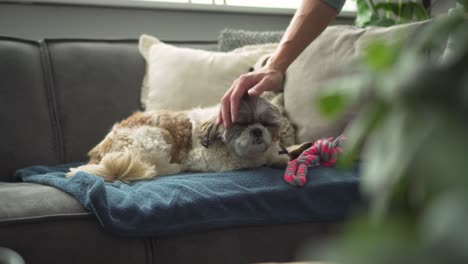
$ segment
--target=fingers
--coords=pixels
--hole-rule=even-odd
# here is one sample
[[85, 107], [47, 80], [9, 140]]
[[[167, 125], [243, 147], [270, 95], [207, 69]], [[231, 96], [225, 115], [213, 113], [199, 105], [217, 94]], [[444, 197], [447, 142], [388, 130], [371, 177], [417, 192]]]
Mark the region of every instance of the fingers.
[[220, 110], [219, 110], [217, 119], [216, 123], [218, 126], [223, 123], [223, 121], [221, 108], [220, 106]]
[[245, 93], [246, 87], [248, 87], [245, 82], [245, 81], [246, 80], [241, 78], [236, 84], [232, 92], [230, 99], [230, 106], [231, 120], [233, 123], [237, 121], [238, 111], [239, 106], [241, 98]]
[[221, 106], [220, 111], [217, 122], [219, 124], [223, 123], [226, 128], [229, 128], [231, 124], [237, 120], [238, 110], [239, 105], [241, 99], [245, 92], [249, 87], [245, 76], [241, 76], [240, 78], [234, 81], [232, 85], [226, 93], [221, 100]]
[[[217, 122], [218, 125], [223, 124], [226, 128], [230, 127], [232, 123], [236, 122], [238, 117], [238, 110], [240, 102], [243, 96], [247, 91], [250, 96], [258, 96], [265, 90], [268, 83], [263, 79], [263, 75], [255, 74], [250, 73], [243, 75], [234, 81], [232, 85], [223, 97], [221, 101], [220, 111], [218, 115]], [[249, 91], [253, 86], [253, 90]]]
[[217, 124], [219, 125], [223, 123], [225, 128], [229, 128], [231, 123], [231, 119], [230, 110], [231, 108], [230, 103], [230, 99], [232, 91], [232, 89], [229, 89], [222, 99], [221, 98], [220, 112], [218, 116]]
[[217, 125], [221, 125], [223, 122], [223, 106], [225, 98], [227, 97], [230, 92], [230, 90], [228, 90], [222, 98], [220, 102], [220, 108], [218, 113], [217, 124]]
[[248, 91], [249, 96], [260, 96], [266, 89], [265, 90], [266, 84], [266, 79], [264, 79], [260, 81], [260, 82], [250, 89]]

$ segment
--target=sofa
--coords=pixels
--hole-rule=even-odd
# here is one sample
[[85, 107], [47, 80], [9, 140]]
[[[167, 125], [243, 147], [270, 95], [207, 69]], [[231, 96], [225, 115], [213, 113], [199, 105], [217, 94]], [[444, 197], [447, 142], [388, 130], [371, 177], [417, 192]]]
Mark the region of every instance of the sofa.
[[[342, 227], [345, 219], [269, 225], [236, 226], [168, 235], [141, 237], [126, 237], [105, 232], [94, 215], [88, 211], [72, 196], [56, 188], [41, 184], [21, 182], [14, 176], [16, 170], [33, 165], [52, 165], [87, 161], [86, 152], [106, 134], [113, 123], [124, 118], [136, 110], [141, 110], [140, 90], [145, 73], [145, 62], [138, 50], [138, 40], [60, 39], [50, 39], [35, 41], [0, 36], [0, 122], [2, 126], [0, 137], [2, 141], [0, 149], [0, 246], [16, 251], [29, 263], [236, 263], [281, 262], [297, 260], [298, 250], [307, 243], [308, 250], [320, 248], [324, 241], [333, 237]], [[320, 43], [333, 51], [341, 51], [341, 56], [355, 57], [359, 52], [346, 46], [359, 43], [358, 39], [369, 32], [344, 26], [344, 30], [355, 30], [341, 38], [341, 47]], [[328, 132], [341, 133], [345, 125], [341, 122], [331, 130], [326, 126], [308, 128], [308, 119], [297, 114], [293, 119], [303, 118], [302, 124], [298, 124], [298, 141], [315, 139], [306, 131], [321, 131], [326, 136]], [[173, 45], [200, 49], [215, 50], [217, 42], [187, 42], [168, 42]], [[293, 91], [290, 80], [296, 80], [300, 83], [301, 74], [289, 74], [285, 87], [293, 94], [308, 94], [302, 90]], [[291, 111], [311, 111], [309, 105], [300, 109], [294, 109], [295, 100], [312, 101], [311, 96], [287, 101], [294, 106]], [[392, 31], [376, 29], [377, 35], [389, 35]], [[303, 67], [306, 58], [292, 68]], [[323, 64], [318, 64], [317, 73], [324, 70]], [[307, 56], [316, 56], [315, 51], [310, 51]], [[331, 57], [336, 63], [337, 54]], [[335, 36], [343, 34], [335, 30]], [[285, 94], [286, 101], [292, 95]], [[306, 83], [311, 80], [301, 80]]]
[[[34, 165], [53, 165], [86, 160], [86, 152], [103, 137], [114, 122], [123, 118], [140, 108], [140, 88], [146, 65], [138, 52], [137, 40], [65, 40], [59, 39], [35, 41], [0, 37], [0, 119], [2, 124], [0, 158], [0, 247], [9, 248], [17, 252], [29, 263], [248, 263], [270, 261], [293, 261], [297, 249], [310, 238], [317, 243], [329, 236], [341, 225], [341, 221], [305, 223], [268, 226], [235, 227], [167, 236], [140, 238], [129, 238], [112, 235], [102, 231], [94, 216], [88, 212], [70, 195], [50, 186], [20, 182], [13, 177], [16, 169]], [[173, 44], [191, 47], [213, 49], [217, 43], [182, 42]]]

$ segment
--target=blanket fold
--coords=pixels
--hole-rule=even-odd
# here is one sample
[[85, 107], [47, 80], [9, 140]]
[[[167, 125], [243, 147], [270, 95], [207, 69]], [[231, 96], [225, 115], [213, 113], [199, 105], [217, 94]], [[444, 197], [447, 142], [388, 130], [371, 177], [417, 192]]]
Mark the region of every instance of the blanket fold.
[[257, 169], [212, 173], [186, 173], [170, 176], [166, 176], [128, 184], [121, 182], [107, 183], [101, 178], [80, 171], [73, 178], [65, 178], [65, 174], [70, 167], [75, 167], [81, 164], [66, 164], [53, 167], [36, 166], [18, 170], [15, 176], [24, 181], [53, 186], [75, 197], [84, 207], [98, 218], [104, 230], [124, 236], [153, 236], [236, 226], [281, 224], [316, 221], [338, 220], [347, 216], [355, 205], [361, 201], [359, 190], [358, 166], [350, 170], [344, 171], [334, 168], [317, 167], [309, 170], [307, 185], [300, 189], [285, 183], [282, 176], [285, 170], [262, 167]]

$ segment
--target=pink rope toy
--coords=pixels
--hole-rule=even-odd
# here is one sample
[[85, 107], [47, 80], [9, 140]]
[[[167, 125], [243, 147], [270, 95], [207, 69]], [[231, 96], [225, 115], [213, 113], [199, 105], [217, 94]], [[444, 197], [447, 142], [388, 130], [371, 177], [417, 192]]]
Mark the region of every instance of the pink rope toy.
[[320, 165], [329, 167], [336, 163], [338, 153], [342, 151], [340, 145], [346, 138], [343, 136], [338, 136], [334, 141], [332, 137], [317, 140], [314, 145], [302, 152], [302, 153], [298, 158], [293, 160], [289, 162], [284, 175], [284, 180], [288, 183], [295, 186], [301, 187], [306, 184], [306, 178], [309, 166], [315, 166]]

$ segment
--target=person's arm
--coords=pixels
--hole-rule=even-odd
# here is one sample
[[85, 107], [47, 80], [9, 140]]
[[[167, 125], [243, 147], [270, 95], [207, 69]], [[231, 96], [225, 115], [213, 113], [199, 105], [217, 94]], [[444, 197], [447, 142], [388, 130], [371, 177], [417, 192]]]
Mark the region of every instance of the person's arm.
[[315, 38], [317, 38], [336, 16], [337, 12], [332, 7], [320, 0], [304, 0], [296, 12], [279, 45], [277, 49], [273, 54], [269, 61], [268, 68], [276, 70], [285, 73], [287, 69], [290, 65]]
[[[221, 100], [221, 106], [218, 118], [218, 124], [224, 123], [225, 128], [230, 127], [231, 123], [236, 121], [238, 108], [241, 97], [247, 92], [251, 96], [258, 96], [265, 91], [270, 91], [282, 89], [285, 72], [290, 65], [311, 42], [321, 34], [321, 33], [338, 14], [337, 10], [321, 0], [303, 0], [300, 6], [297, 10], [277, 48], [265, 66], [258, 70], [242, 75], [234, 81], [232, 85]], [[345, 1], [343, 0], [336, 0], [339, 2]]]

